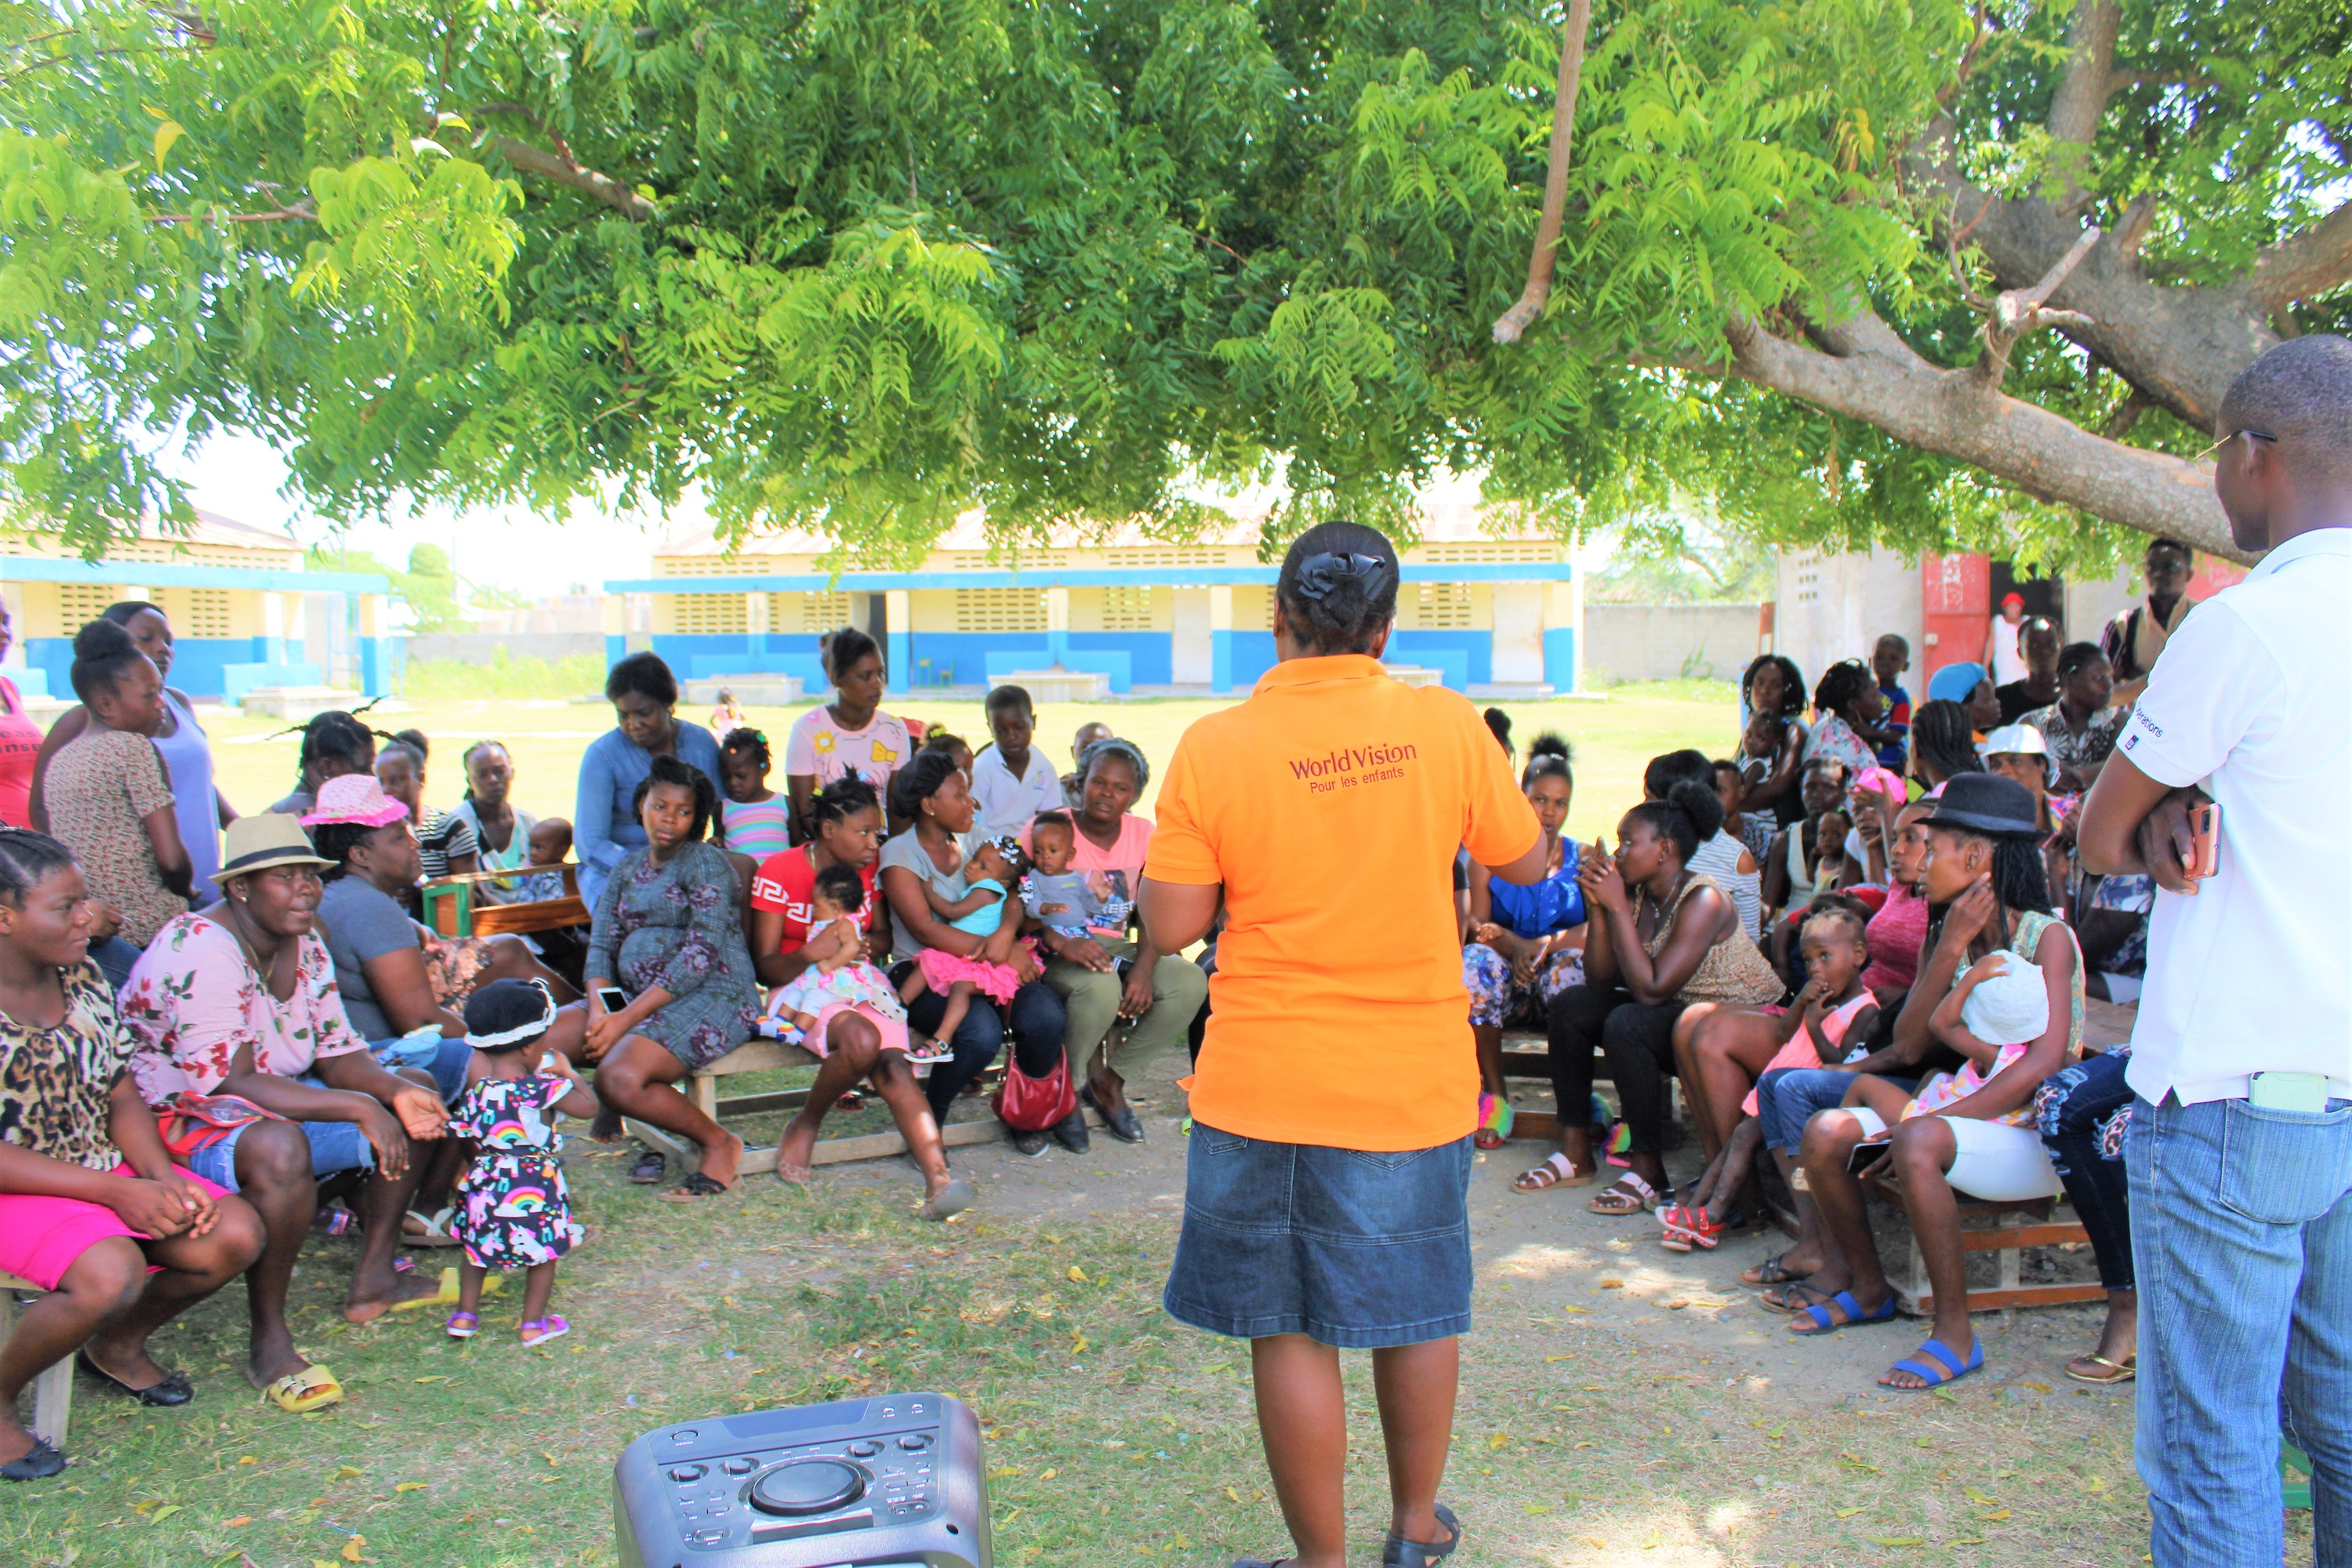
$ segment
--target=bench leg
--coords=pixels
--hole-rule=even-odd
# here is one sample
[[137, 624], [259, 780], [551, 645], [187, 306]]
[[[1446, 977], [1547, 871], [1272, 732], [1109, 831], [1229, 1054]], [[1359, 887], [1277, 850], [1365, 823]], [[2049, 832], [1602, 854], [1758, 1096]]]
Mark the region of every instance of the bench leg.
[[67, 1444], [74, 1376], [74, 1359], [70, 1354], [41, 1373], [36, 1383], [36, 1406], [32, 1429], [35, 1436], [62, 1452]]

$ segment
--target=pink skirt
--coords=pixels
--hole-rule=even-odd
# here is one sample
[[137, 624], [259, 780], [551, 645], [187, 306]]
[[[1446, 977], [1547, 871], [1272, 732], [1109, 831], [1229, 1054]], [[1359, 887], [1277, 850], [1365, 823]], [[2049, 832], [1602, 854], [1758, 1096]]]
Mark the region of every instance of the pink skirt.
[[[128, 1227], [113, 1210], [102, 1205], [40, 1194], [0, 1194], [0, 1272], [14, 1274], [47, 1290], [54, 1290], [79, 1258], [97, 1243], [118, 1236], [142, 1241], [152, 1239]], [[179, 1173], [215, 1196], [228, 1196], [226, 1190], [182, 1168]], [[115, 1167], [114, 1174], [135, 1174], [126, 1162]], [[161, 1266], [150, 1264], [149, 1273], [162, 1272]]]
[[910, 1047], [905, 1019], [887, 1017], [870, 1004], [836, 1002], [829, 1005], [814, 1016], [814, 1021], [801, 1043], [803, 1047], [822, 1059], [830, 1054], [828, 1033], [832, 1021], [838, 1016], [854, 1015], [874, 1025], [880, 1034], [882, 1050], [896, 1049], [906, 1053]]
[[944, 996], [953, 984], [968, 980], [982, 994], [1000, 1005], [1009, 1005], [1019, 987], [1019, 980], [1010, 966], [957, 955], [937, 949], [927, 949], [921, 952], [918, 961], [929, 990]]

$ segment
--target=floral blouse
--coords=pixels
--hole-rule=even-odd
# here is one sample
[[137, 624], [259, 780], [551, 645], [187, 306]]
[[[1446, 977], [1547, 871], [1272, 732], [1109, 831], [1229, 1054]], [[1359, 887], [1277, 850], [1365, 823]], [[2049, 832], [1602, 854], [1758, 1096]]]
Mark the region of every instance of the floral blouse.
[[366, 1044], [347, 1020], [327, 947], [314, 931], [298, 939], [297, 981], [290, 997], [280, 1003], [263, 984], [235, 931], [193, 912], [169, 921], [136, 963], [120, 998], [121, 1014], [132, 1037], [131, 1071], [144, 1100], [160, 1110], [184, 1092], [205, 1097], [217, 1091], [240, 1047], [252, 1047], [256, 1069], [292, 1079], [309, 1073], [317, 1059], [366, 1050]]
[[88, 960], [59, 973], [67, 1006], [56, 1027], [35, 1027], [0, 1013], [0, 1141], [67, 1163], [96, 1171], [112, 1171], [123, 1159], [110, 1137], [110, 1091], [130, 1057], [131, 1042], [118, 1019], [111, 990]]

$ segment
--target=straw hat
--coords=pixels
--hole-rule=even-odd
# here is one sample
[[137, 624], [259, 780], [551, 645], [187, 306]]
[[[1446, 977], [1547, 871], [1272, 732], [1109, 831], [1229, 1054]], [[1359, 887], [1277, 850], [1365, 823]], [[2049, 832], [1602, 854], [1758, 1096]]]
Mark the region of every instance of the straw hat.
[[317, 856], [296, 816], [283, 814], [257, 814], [237, 818], [225, 832], [222, 867], [213, 875], [216, 883], [275, 867], [292, 866], [324, 868], [333, 864]]

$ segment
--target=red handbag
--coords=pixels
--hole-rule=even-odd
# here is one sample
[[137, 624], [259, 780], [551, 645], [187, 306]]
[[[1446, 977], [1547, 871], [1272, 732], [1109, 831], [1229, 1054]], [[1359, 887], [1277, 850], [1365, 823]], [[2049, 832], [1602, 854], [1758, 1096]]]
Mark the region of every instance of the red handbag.
[[1004, 1079], [992, 1099], [992, 1108], [998, 1118], [1015, 1131], [1045, 1131], [1069, 1116], [1077, 1107], [1076, 1094], [1071, 1083], [1066, 1057], [1057, 1051], [1052, 1070], [1039, 1078], [1024, 1073], [1016, 1060], [1008, 1060]]

